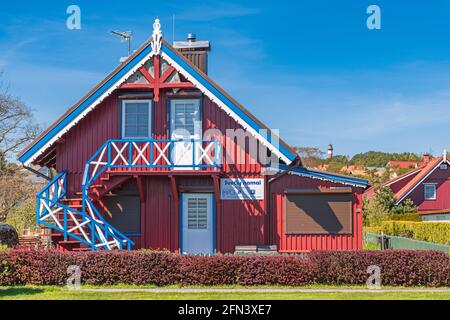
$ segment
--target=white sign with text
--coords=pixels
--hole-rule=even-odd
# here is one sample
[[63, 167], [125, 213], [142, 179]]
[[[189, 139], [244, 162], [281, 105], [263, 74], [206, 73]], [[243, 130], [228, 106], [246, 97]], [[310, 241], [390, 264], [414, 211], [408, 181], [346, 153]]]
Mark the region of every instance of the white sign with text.
[[264, 200], [264, 179], [255, 178], [245, 179], [247, 178], [227, 179], [221, 179], [221, 200]]

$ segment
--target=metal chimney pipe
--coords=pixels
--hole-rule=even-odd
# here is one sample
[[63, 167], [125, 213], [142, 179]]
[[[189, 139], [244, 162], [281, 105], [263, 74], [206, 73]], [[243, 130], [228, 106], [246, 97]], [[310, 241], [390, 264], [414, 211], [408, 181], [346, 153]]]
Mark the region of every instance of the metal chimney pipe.
[[196, 41], [196, 35], [192, 33], [189, 33], [187, 37], [188, 42], [191, 43]]

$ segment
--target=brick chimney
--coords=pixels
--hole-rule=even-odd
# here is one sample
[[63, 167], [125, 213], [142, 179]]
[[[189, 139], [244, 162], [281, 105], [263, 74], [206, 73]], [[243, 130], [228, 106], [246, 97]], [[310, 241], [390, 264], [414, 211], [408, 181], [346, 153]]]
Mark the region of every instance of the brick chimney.
[[173, 47], [178, 50], [189, 60], [197, 67], [207, 75], [208, 69], [208, 53], [211, 49], [209, 41], [201, 41], [197, 40], [195, 34], [190, 33], [187, 37], [187, 41], [176, 41], [173, 43]]
[[330, 159], [334, 158], [333, 157], [333, 146], [334, 145], [330, 144], [328, 146], [327, 158]]
[[423, 162], [425, 163], [429, 163], [431, 160], [431, 155], [428, 153], [424, 153], [423, 156]]

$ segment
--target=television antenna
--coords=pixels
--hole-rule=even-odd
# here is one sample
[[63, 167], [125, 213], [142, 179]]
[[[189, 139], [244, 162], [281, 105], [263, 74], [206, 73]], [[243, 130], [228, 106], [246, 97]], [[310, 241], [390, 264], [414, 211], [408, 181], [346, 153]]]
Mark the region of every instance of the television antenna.
[[115, 31], [111, 31], [111, 33], [121, 38], [122, 43], [123, 42], [127, 41], [128, 43], [128, 56], [132, 55], [131, 54], [131, 49], [132, 33], [131, 31], [125, 32]]

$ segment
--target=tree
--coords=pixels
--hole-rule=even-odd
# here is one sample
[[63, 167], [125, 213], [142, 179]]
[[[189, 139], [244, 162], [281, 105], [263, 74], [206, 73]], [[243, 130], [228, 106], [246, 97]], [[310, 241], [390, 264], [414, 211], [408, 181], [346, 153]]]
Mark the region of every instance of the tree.
[[11, 153], [15, 153], [18, 149], [36, 137], [40, 129], [38, 125], [35, 122], [30, 108], [28, 107], [18, 98], [11, 96], [5, 87], [0, 81], [0, 173], [6, 168], [6, 161]]
[[421, 162], [421, 156], [414, 153], [405, 152], [401, 153], [390, 153], [374, 151], [369, 151], [364, 153], [355, 154], [350, 161], [352, 165], [353, 164], [361, 165], [367, 167], [385, 167], [387, 163], [391, 160], [404, 161], [412, 161]]
[[16, 207], [11, 210], [7, 216], [6, 223], [15, 227], [17, 231], [21, 234], [26, 230], [35, 231], [36, 227], [36, 216], [35, 207], [36, 205], [34, 197], [29, 197], [24, 200]]
[[32, 183], [26, 179], [25, 173], [21, 171], [19, 166], [13, 163], [9, 163], [8, 159], [13, 155], [25, 144], [36, 137], [39, 131], [39, 126], [36, 125], [31, 110], [18, 98], [11, 96], [0, 80], [0, 222], [4, 222], [12, 211], [17, 209], [27, 198], [33, 198], [34, 192], [34, 187]]
[[410, 198], [397, 205], [395, 204], [396, 200], [392, 191], [389, 187], [383, 187], [377, 191], [376, 196], [370, 201], [365, 198], [363, 202], [363, 206], [364, 224], [370, 226], [379, 225], [382, 221], [386, 219], [388, 215], [396, 214], [413, 213], [417, 212], [418, 208], [414, 204]]
[[318, 147], [294, 147], [294, 149], [302, 159], [303, 165], [310, 168], [312, 167], [316, 167], [323, 163], [324, 161], [323, 156], [324, 158], [325, 152], [321, 151]]
[[18, 208], [27, 198], [35, 198], [33, 197], [35, 190], [33, 185], [26, 177], [24, 173], [18, 170], [13, 170], [11, 171], [0, 175], [0, 222], [5, 222], [7, 218], [10, 213]]

